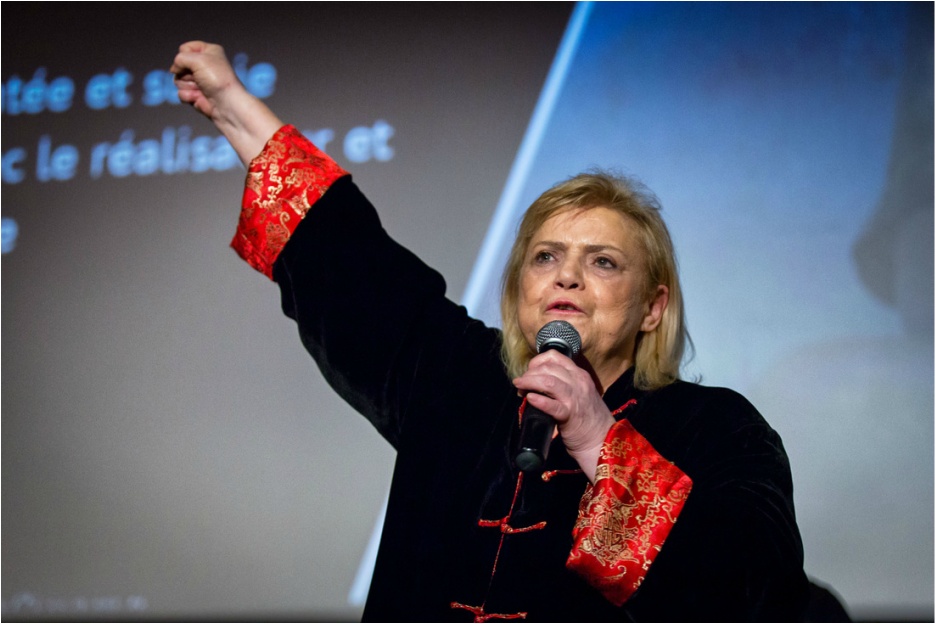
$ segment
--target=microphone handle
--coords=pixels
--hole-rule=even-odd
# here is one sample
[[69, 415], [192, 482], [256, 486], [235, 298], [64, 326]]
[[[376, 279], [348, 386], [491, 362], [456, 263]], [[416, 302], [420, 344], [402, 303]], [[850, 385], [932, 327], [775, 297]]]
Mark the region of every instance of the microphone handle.
[[554, 431], [556, 424], [554, 419], [549, 415], [534, 407], [528, 403], [524, 410], [521, 428], [519, 450], [515, 458], [515, 465], [524, 472], [532, 472], [541, 469], [547, 458]]

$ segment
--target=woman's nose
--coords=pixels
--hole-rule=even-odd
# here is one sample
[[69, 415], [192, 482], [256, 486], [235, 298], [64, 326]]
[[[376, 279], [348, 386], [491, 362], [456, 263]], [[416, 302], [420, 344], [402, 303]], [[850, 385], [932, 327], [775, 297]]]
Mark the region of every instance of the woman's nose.
[[573, 259], [566, 259], [559, 265], [556, 277], [556, 286], [565, 289], [576, 289], [580, 287], [582, 283], [581, 269], [578, 262]]

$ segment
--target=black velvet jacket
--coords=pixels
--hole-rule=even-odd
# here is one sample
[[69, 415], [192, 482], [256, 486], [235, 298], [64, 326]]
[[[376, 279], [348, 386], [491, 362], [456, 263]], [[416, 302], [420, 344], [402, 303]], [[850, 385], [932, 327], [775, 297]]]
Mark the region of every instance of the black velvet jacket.
[[[443, 278], [387, 236], [370, 204], [347, 176], [338, 180], [311, 209], [277, 259], [272, 273], [281, 288], [284, 313], [297, 321], [301, 339], [334, 389], [372, 422], [397, 451], [386, 521], [364, 619], [370, 621], [471, 621], [483, 606], [483, 617], [524, 613], [531, 621], [793, 621], [801, 619], [807, 593], [801, 542], [795, 520], [790, 469], [779, 437], [745, 399], [733, 391], [680, 382], [651, 393], [635, 390], [629, 371], [607, 390], [604, 399], [612, 411], [634, 398], [638, 403], [621, 414], [664, 456], [692, 478], [694, 487], [675, 525], [636, 593], [618, 608], [564, 565], [572, 544], [571, 531], [588, 480], [580, 473], [559, 473], [551, 479], [524, 478], [511, 523], [523, 527], [546, 521], [544, 530], [504, 534], [494, 521], [508, 514], [518, 477], [511, 460], [518, 431], [519, 399], [500, 362], [500, 332], [468, 317], [466, 310], [446, 299]], [[545, 469], [573, 469], [577, 466], [556, 437]]]

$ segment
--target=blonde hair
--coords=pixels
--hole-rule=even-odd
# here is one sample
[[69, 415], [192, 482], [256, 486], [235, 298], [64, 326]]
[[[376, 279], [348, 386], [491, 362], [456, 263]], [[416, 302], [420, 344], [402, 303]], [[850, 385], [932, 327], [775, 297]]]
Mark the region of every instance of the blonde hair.
[[641, 389], [650, 390], [665, 386], [679, 378], [679, 371], [684, 352], [690, 341], [684, 320], [683, 304], [674, 249], [668, 230], [661, 216], [659, 200], [637, 180], [598, 171], [578, 175], [547, 190], [527, 210], [522, 220], [503, 275], [501, 305], [503, 332], [502, 356], [510, 377], [522, 375], [535, 353], [521, 332], [518, 319], [519, 286], [521, 274], [531, 240], [542, 225], [551, 217], [565, 210], [606, 207], [620, 214], [636, 226], [637, 237], [643, 248], [646, 272], [643, 284], [647, 301], [656, 293], [658, 284], [666, 286], [669, 291], [668, 303], [657, 328], [637, 335], [634, 384]]

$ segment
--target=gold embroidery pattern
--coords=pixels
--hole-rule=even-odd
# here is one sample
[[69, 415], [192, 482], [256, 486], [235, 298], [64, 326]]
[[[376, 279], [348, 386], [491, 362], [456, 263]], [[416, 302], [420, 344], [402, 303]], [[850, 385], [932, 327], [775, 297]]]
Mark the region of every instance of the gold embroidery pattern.
[[294, 230], [313, 204], [321, 198], [335, 180], [348, 173], [306, 139], [292, 126], [284, 126], [269, 141], [260, 155], [251, 162], [246, 179], [241, 213], [237, 230], [231, 245], [251, 266], [271, 277], [273, 264]]
[[574, 545], [566, 564], [599, 590], [614, 604], [623, 604], [638, 588], [678, 517], [691, 490], [692, 482], [680, 469], [657, 453], [645, 438], [638, 433], [628, 421], [624, 420], [613, 426], [602, 448], [594, 486], [588, 486], [580, 502], [579, 515], [573, 530]]

